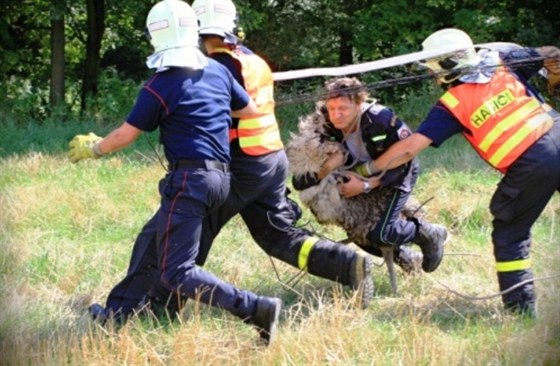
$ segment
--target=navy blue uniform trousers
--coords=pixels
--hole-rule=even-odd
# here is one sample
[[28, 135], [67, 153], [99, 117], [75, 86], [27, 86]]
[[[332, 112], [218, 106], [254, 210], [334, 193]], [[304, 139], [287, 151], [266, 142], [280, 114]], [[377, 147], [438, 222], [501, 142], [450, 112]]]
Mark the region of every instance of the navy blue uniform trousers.
[[[402, 188], [393, 189], [394, 193], [390, 196], [390, 200], [386, 204], [385, 211], [380, 215], [380, 219], [378, 223], [375, 227], [367, 236], [371, 243], [377, 246], [392, 246], [397, 247], [408, 244], [413, 241], [416, 235], [417, 228], [416, 224], [412, 221], [401, 218], [401, 212], [408, 200], [417, 181], [419, 168], [418, 165], [414, 165], [410, 174], [410, 179], [406, 180], [406, 185]], [[371, 249], [363, 248], [378, 256], [381, 252], [376, 248]], [[392, 189], [388, 187], [382, 189]]]
[[[533, 279], [533, 274], [528, 261], [530, 253], [531, 241], [531, 228], [540, 215], [556, 190], [560, 193], [560, 118], [557, 117], [552, 128], [527, 150], [508, 170], [499, 183], [490, 203], [490, 210], [494, 218], [492, 236], [495, 257], [498, 269], [497, 274], [500, 288], [502, 292], [523, 281]], [[529, 283], [502, 296], [505, 307], [518, 307], [522, 310], [528, 307], [533, 307], [536, 300], [533, 282]]]
[[[200, 265], [204, 264], [213, 241], [227, 221], [238, 213], [240, 213], [254, 240], [269, 254], [296, 267], [298, 266], [298, 256], [302, 243], [312, 234], [306, 230], [293, 227], [293, 222], [297, 219], [290, 203], [286, 197], [286, 180], [288, 172], [288, 163], [285, 152], [281, 150], [264, 156], [248, 156], [239, 152], [233, 156], [231, 165], [232, 179], [230, 192], [225, 202], [216, 210], [203, 220], [200, 247], [196, 262]], [[170, 293], [159, 283], [156, 243], [156, 214], [144, 227], [135, 241], [127, 274], [110, 292], [106, 304], [107, 309], [124, 316], [129, 316], [149, 292], [152, 298], [176, 303], [177, 297], [168, 298]], [[355, 255], [350, 251], [343, 250], [343, 255]]]
[[[145, 279], [158, 280], [166, 290], [177, 293], [184, 297], [199, 299], [203, 303], [222, 308], [242, 318], [248, 318], [253, 314], [258, 296], [248, 291], [241, 291], [202, 269], [194, 263], [199, 252], [203, 221], [210, 213], [223, 204], [228, 195], [230, 186], [230, 175], [218, 169], [194, 168], [171, 170], [160, 182], [159, 189], [161, 197], [161, 206], [155, 218], [149, 221], [146, 232], [141, 233], [137, 241], [149, 238], [148, 245], [142, 244], [143, 253], [133, 255], [131, 264], [138, 267], [129, 269], [129, 274], [133, 274], [134, 282], [147, 289]], [[125, 307], [114, 308], [114, 303], [108, 304], [111, 311], [120, 316], [128, 315], [138, 303], [137, 299], [132, 300], [125, 293], [124, 301], [132, 301]], [[153, 266], [154, 246], [156, 248], [157, 268]], [[131, 283], [120, 283], [117, 288], [130, 288]], [[134, 278], [134, 273], [139, 271], [140, 275]], [[155, 279], [152, 272], [160, 274]], [[141, 259], [148, 259], [148, 266]], [[156, 230], [152, 230], [155, 222]], [[153, 238], [157, 238], [155, 246]]]

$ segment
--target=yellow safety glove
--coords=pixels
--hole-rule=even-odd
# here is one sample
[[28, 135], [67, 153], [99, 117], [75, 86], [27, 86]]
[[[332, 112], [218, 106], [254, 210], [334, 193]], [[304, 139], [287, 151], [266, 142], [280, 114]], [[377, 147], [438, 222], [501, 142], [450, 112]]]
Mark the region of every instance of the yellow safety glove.
[[73, 164], [81, 160], [86, 159], [96, 159], [101, 157], [102, 155], [98, 148], [99, 147], [95, 147], [96, 143], [97, 143], [103, 139], [91, 132], [87, 135], [76, 135], [69, 143], [69, 148], [68, 157]]
[[352, 171], [364, 177], [370, 177], [379, 172], [378, 170], [372, 170], [372, 168], [370, 164], [370, 161], [363, 163], [356, 166], [352, 169]]

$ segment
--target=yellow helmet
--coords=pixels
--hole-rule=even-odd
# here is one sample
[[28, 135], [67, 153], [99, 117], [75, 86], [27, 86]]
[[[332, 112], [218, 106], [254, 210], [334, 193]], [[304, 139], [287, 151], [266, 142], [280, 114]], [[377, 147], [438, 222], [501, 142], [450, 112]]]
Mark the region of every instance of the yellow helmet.
[[446, 84], [458, 79], [464, 72], [470, 68], [475, 67], [480, 63], [480, 58], [477, 54], [470, 36], [466, 33], [459, 29], [447, 28], [435, 32], [426, 38], [422, 44], [423, 51], [432, 51], [441, 53], [441, 56], [427, 60], [421, 63], [435, 73], [439, 82]]
[[154, 48], [156, 53], [171, 49], [188, 46], [198, 46], [198, 26], [196, 14], [193, 10], [186, 2], [178, 0], [165, 0], [154, 5], [147, 16], [146, 24], [146, 28], [151, 43]]
[[198, 18], [199, 24], [199, 35], [217, 35], [224, 38], [228, 38], [235, 35], [235, 31], [237, 19], [237, 12], [234, 3], [230, 0], [195, 0], [192, 6]]

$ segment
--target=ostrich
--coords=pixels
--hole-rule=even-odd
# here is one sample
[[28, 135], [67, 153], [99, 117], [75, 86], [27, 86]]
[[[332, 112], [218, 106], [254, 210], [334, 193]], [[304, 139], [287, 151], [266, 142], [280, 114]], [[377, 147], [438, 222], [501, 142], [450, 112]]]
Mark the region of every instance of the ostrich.
[[[349, 198], [341, 196], [337, 188], [337, 184], [344, 181], [345, 173], [344, 169], [339, 168], [321, 180], [319, 184], [305, 189], [299, 192], [300, 199], [304, 206], [308, 207], [319, 223], [335, 225], [345, 230], [348, 236], [347, 242], [352, 242], [367, 251], [376, 246], [367, 239], [367, 234], [372, 231], [380, 219], [380, 214], [390, 201], [392, 194], [391, 189], [375, 189], [368, 193]], [[287, 147], [287, 152], [291, 174], [295, 176], [304, 176], [311, 172], [317, 172], [330, 154], [340, 150], [346, 157], [348, 153], [342, 144], [329, 138], [333, 128], [326, 121], [324, 114], [318, 108], [312, 113], [299, 119], [297, 134], [292, 132]], [[384, 259], [387, 265], [393, 293], [397, 291], [393, 260], [393, 247], [389, 246], [377, 247], [383, 254]], [[424, 213], [417, 202], [412, 197], [400, 213], [405, 217], [419, 216]]]

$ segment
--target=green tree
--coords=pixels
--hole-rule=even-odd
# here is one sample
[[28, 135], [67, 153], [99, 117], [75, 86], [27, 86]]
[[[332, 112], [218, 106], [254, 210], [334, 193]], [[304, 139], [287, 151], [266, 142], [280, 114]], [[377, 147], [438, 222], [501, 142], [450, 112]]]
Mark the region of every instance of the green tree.
[[[398, 0], [384, 1], [362, 0], [333, 0], [275, 1], [247, 0], [235, 1], [240, 13], [240, 22], [247, 34], [247, 45], [267, 59], [274, 70], [283, 70], [333, 66], [374, 60], [420, 50], [422, 40], [433, 31], [445, 27], [458, 27], [468, 32], [475, 42], [511, 41], [526, 45], [558, 44], [560, 37], [560, 2], [551, 0], [504, 0], [497, 2], [477, 0]], [[0, 95], [4, 102], [2, 108], [10, 113], [37, 119], [48, 117], [49, 107], [66, 101], [70, 111], [99, 109], [108, 93], [98, 94], [103, 78], [131, 79], [137, 82], [146, 77], [145, 57], [152, 51], [143, 34], [146, 16], [156, 0], [148, 1], [124, 0], [119, 1], [91, 0], [70, 2], [63, 0], [3, 0], [0, 16], [0, 59], [4, 71], [0, 77]], [[396, 69], [362, 76], [375, 80], [386, 79], [405, 71]], [[296, 83], [307, 84], [307, 79]]]
[[64, 79], [65, 77], [65, 37], [64, 22], [65, 0], [52, 0], [51, 11], [51, 71], [50, 94], [50, 103], [51, 107], [55, 107], [64, 103], [65, 87]]
[[87, 10], [87, 23], [86, 56], [84, 62], [84, 70], [81, 99], [81, 109], [85, 111], [87, 98], [91, 96], [96, 96], [98, 89], [98, 82], [101, 52], [101, 44], [105, 29], [105, 0], [86, 0]]

